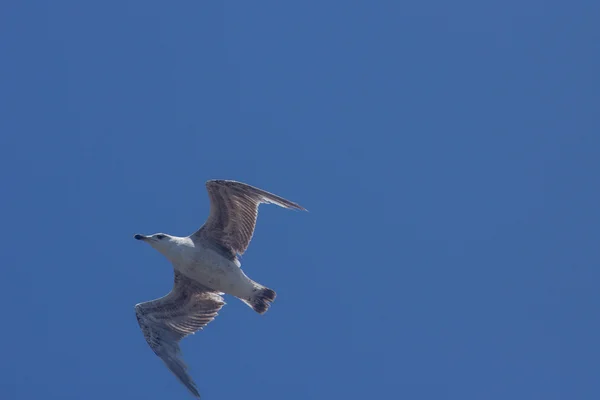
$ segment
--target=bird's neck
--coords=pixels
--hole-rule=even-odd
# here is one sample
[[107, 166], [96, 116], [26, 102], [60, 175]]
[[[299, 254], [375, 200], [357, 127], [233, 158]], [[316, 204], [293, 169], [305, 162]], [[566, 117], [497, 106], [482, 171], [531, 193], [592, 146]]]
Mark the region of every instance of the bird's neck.
[[188, 249], [193, 246], [193, 242], [189, 238], [181, 237], [172, 237], [168, 239], [170, 240], [169, 245], [156, 249], [173, 263], [177, 262]]

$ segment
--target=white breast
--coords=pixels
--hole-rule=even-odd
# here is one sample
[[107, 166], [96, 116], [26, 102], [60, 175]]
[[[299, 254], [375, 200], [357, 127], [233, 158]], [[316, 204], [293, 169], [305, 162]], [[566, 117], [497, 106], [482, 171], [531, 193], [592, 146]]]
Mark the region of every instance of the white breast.
[[237, 296], [246, 296], [250, 294], [254, 288], [254, 283], [241, 271], [239, 261], [230, 261], [211, 249], [200, 246], [187, 246], [183, 245], [172, 261], [175, 268], [188, 277], [206, 286], [219, 291]]

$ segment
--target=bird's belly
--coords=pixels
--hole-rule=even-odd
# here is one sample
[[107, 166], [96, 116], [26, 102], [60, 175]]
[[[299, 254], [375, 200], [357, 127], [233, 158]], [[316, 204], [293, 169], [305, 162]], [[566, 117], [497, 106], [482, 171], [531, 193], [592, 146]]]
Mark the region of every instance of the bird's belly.
[[250, 295], [254, 287], [253, 283], [234, 262], [228, 260], [209, 249], [203, 249], [205, 250], [196, 252], [185, 262], [180, 262], [175, 267], [186, 276], [212, 289], [239, 297], [246, 297]]

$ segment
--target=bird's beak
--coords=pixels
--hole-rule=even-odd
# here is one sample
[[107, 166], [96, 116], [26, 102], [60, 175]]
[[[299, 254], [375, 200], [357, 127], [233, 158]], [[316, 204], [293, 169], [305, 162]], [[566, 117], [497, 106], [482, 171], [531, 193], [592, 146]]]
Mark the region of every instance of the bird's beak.
[[139, 240], [144, 240], [148, 239], [148, 237], [140, 234], [135, 234], [134, 237], [134, 239]]

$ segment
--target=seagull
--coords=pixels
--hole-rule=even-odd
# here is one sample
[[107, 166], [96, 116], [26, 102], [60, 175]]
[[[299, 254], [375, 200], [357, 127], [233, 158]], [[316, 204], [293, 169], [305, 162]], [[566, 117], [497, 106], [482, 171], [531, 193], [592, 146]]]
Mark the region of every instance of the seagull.
[[224, 304], [223, 293], [237, 297], [259, 314], [264, 314], [276, 297], [275, 291], [252, 280], [243, 272], [238, 256], [246, 251], [253, 235], [257, 218], [259, 203], [271, 203], [285, 208], [306, 211], [302, 206], [276, 195], [244, 183], [230, 180], [208, 180], [206, 186], [210, 201], [210, 210], [208, 218], [199, 230], [187, 237], [179, 237], [163, 233], [149, 235], [135, 234], [134, 238], [147, 243], [166, 257], [174, 266], [174, 284], [170, 293], [163, 297], [134, 305], [137, 321], [148, 344], [153, 351], [196, 398], [200, 397], [197, 387], [187, 371], [187, 367], [182, 358], [179, 343], [185, 337], [202, 329], [215, 318]]

